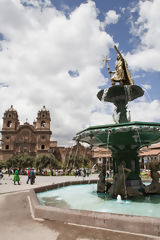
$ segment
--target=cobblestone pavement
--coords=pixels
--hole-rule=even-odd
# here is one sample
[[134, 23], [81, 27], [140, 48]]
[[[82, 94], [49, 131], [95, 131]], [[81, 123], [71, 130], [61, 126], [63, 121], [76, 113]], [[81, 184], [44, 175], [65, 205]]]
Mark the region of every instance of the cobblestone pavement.
[[[84, 178], [83, 177], [67, 176], [36, 176], [35, 183], [34, 185], [28, 184], [26, 184], [27, 178], [28, 177], [24, 175], [20, 175], [20, 185], [14, 185], [13, 180], [13, 175], [8, 176], [7, 174], [4, 174], [4, 176], [0, 181], [0, 194], [5, 193], [20, 191], [27, 190], [33, 188], [35, 188], [41, 186], [49, 185], [60, 182], [70, 181], [77, 180], [82, 180], [82, 182]], [[85, 180], [98, 179], [98, 175], [97, 174], [93, 174], [88, 177], [85, 177]]]
[[[40, 220], [38, 221], [31, 217], [31, 210], [29, 205], [28, 196], [28, 190], [35, 187], [47, 185], [64, 181], [79, 180], [83, 180], [82, 176], [78, 178], [67, 176], [60, 176], [53, 177], [41, 176], [37, 176], [35, 185], [26, 184], [27, 176], [21, 176], [21, 185], [14, 185], [12, 180], [14, 176], [10, 176], [5, 175], [4, 179], [2, 181], [1, 179], [0, 192], [0, 239], [5, 240], [26, 240], [30, 239], [39, 240], [100, 240], [140, 240], [159, 239], [159, 238], [147, 236], [137, 235], [126, 233], [122, 233], [114, 231], [110, 231], [102, 229], [91, 228], [82, 226], [77, 226], [69, 224], [62, 223], [55, 221]], [[98, 175], [92, 175], [89, 179], [96, 179]]]

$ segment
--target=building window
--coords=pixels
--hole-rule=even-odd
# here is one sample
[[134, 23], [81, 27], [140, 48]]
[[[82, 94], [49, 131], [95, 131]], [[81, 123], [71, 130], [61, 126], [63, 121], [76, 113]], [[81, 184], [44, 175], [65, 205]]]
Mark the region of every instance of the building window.
[[13, 122], [9, 121], [7, 123], [7, 127], [11, 127], [12, 123]]
[[6, 145], [5, 148], [7, 151], [9, 149], [9, 145]]
[[45, 118], [45, 115], [43, 113], [42, 117]]
[[28, 149], [27, 148], [27, 144], [28, 146], [27, 142], [24, 142], [24, 150]]
[[10, 137], [8, 136], [6, 136], [6, 138], [8, 141]]
[[45, 121], [41, 121], [41, 127], [45, 127]]
[[9, 114], [9, 118], [11, 118], [11, 114]]
[[41, 145], [41, 148], [42, 150], [45, 149], [45, 145]]
[[44, 141], [45, 137], [46, 136], [41, 136], [41, 140], [42, 138]]

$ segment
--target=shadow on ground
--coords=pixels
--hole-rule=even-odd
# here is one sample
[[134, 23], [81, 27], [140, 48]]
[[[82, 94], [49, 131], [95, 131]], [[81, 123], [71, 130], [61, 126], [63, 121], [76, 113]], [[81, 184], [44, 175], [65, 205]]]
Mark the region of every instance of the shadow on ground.
[[4, 195], [0, 195], [0, 231], [1, 239], [12, 240], [26, 240], [30, 239], [41, 240], [98, 240], [144, 240], [151, 239], [150, 237], [146, 237], [129, 234], [120, 233], [104, 230], [85, 227], [76, 226], [67, 224], [61, 222], [44, 220], [43, 222], [33, 220], [31, 216], [30, 211], [29, 204], [27, 196], [28, 196], [28, 192], [26, 191], [24, 192]]

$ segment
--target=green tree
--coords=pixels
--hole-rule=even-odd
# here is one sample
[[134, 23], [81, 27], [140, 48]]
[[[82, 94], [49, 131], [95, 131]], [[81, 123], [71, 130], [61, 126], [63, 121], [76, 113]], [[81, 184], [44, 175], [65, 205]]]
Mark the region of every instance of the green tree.
[[34, 161], [35, 160], [34, 157], [30, 156], [25, 156], [21, 154], [16, 154], [18, 155], [14, 155], [7, 160], [6, 163], [7, 168], [17, 168], [24, 169], [28, 167], [33, 167]]
[[39, 155], [36, 159], [35, 164], [37, 169], [41, 170], [45, 168], [50, 168], [51, 170], [51, 168], [55, 169], [59, 169], [61, 166], [60, 162], [57, 160], [53, 154], [43, 154]]
[[6, 161], [0, 161], [0, 169], [7, 167], [6, 166]]
[[64, 165], [64, 169], [68, 169], [79, 168], [89, 168], [90, 166], [90, 161], [86, 156], [85, 158], [81, 156], [76, 156], [78, 157], [71, 156], [70, 158], [66, 158], [65, 164]]
[[35, 162], [35, 158], [32, 156], [24, 156], [24, 161], [23, 159], [24, 163], [23, 161], [23, 167], [26, 168], [33, 167]]

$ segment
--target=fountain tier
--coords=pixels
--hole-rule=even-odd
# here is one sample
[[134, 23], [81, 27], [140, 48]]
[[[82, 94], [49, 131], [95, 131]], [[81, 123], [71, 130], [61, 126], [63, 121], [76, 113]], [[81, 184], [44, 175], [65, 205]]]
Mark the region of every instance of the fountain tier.
[[152, 143], [159, 141], [160, 137], [160, 123], [150, 122], [126, 122], [128, 123], [110, 124], [106, 125], [92, 126], [76, 134], [76, 136], [74, 140], [87, 143], [94, 146], [99, 147], [107, 147], [114, 151], [119, 150], [121, 151], [127, 148], [128, 149], [132, 150], [136, 149], [137, 150], [144, 146], [150, 145]]
[[116, 113], [118, 117], [117, 122], [118, 123], [125, 122], [129, 122], [130, 120], [127, 116], [127, 105], [129, 101], [132, 101], [144, 95], [144, 92], [141, 87], [140, 87], [136, 85], [116, 85], [106, 89], [100, 90], [97, 95], [97, 96], [100, 101], [109, 102], [113, 103], [116, 107]]
[[[126, 122], [128, 123], [110, 124], [111, 125], [93, 126], [88, 128], [76, 134], [75, 140], [82, 142], [88, 143], [92, 146], [109, 148], [112, 152], [113, 162], [113, 170], [115, 178], [114, 184], [111, 188], [111, 193], [112, 197], [117, 197], [118, 194], [122, 195], [123, 198], [127, 196], [131, 197], [135, 195], [142, 195], [145, 191], [144, 187], [141, 181], [140, 174], [138, 151], [141, 147], [149, 145], [160, 140], [160, 123], [136, 122]], [[130, 173], [127, 173], [127, 177], [124, 175], [123, 168], [130, 169]], [[124, 163], [121, 170], [120, 171], [120, 167], [122, 163]], [[124, 184], [124, 178], [125, 176], [125, 181], [126, 187]], [[99, 191], [105, 192], [105, 189]], [[118, 186], [118, 181], [121, 187]]]

